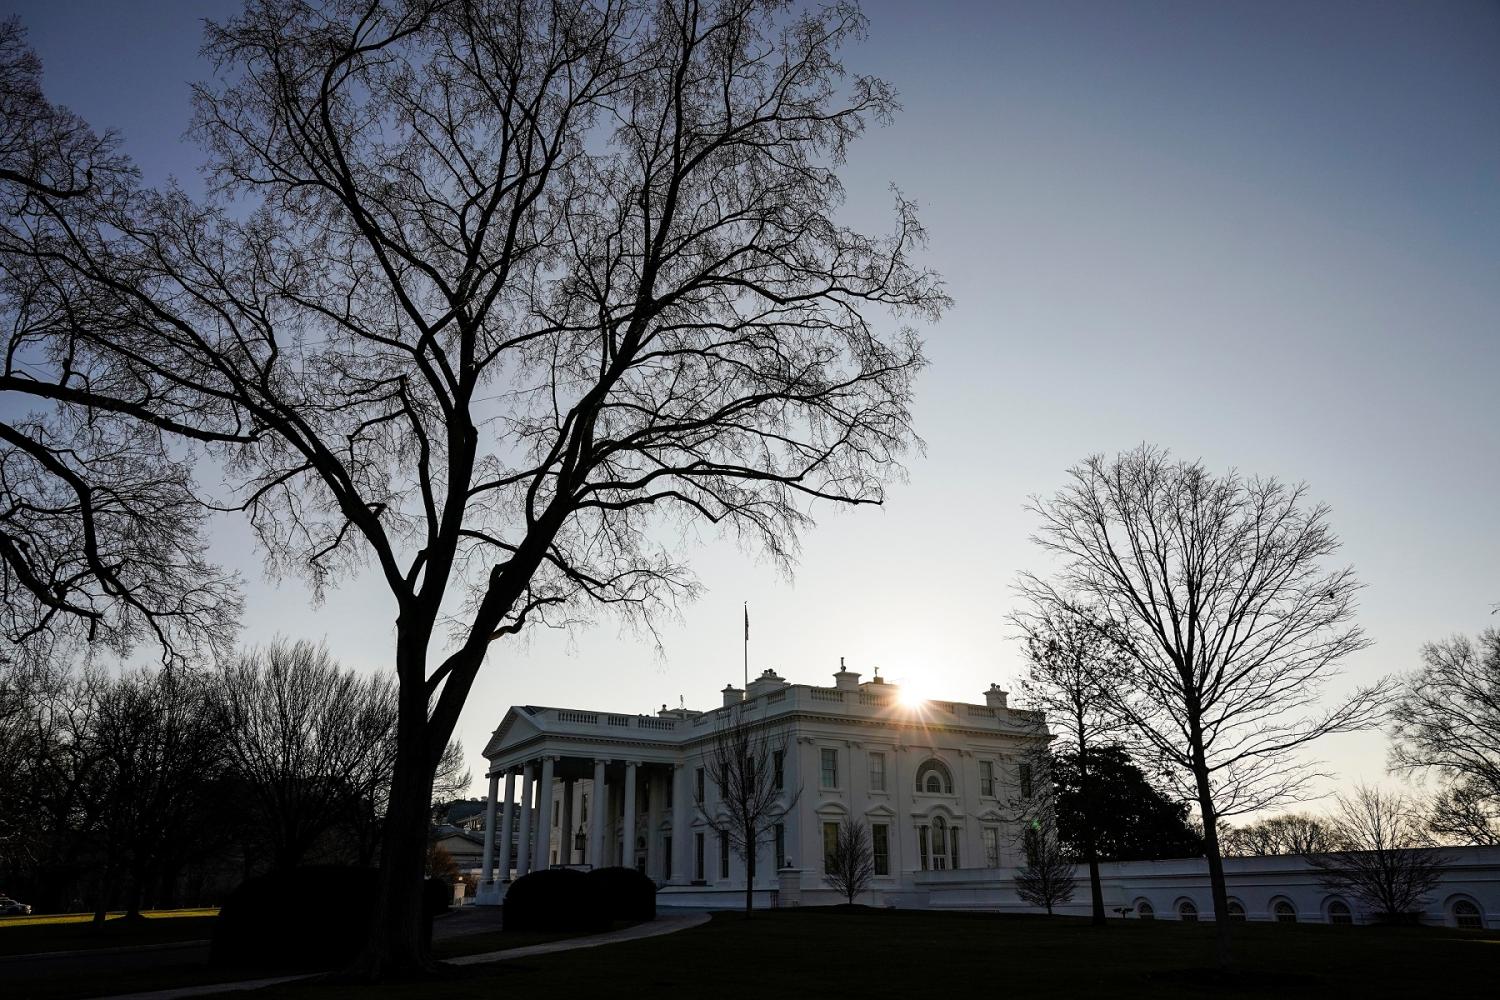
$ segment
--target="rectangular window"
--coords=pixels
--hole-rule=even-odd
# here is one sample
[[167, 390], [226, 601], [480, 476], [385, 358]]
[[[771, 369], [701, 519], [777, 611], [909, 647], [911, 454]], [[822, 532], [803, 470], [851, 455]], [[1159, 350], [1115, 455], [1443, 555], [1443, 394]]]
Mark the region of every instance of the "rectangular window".
[[979, 762], [980, 774], [980, 795], [986, 797], [994, 797], [994, 774], [992, 761], [984, 760]]
[[580, 799], [580, 823], [586, 823], [588, 819], [589, 797], [589, 793], [582, 793]]
[[775, 862], [778, 871], [786, 866], [785, 841], [785, 828], [783, 824], [777, 823], [774, 828]]
[[1029, 762], [1022, 762], [1019, 766], [1019, 774], [1020, 792], [1022, 797], [1027, 798], [1032, 797], [1033, 791], [1033, 784], [1032, 767]]
[[996, 827], [984, 827], [982, 831], [986, 868], [1000, 868], [999, 831]]
[[784, 774], [785, 750], [778, 750], [774, 752], [773, 759], [775, 786], [778, 791], [784, 789]]
[[951, 862], [951, 867], [956, 870], [960, 868], [960, 829], [955, 827], [950, 832]]
[[705, 881], [705, 834], [697, 831], [694, 835], [694, 877], [696, 881], [701, 882]]
[[701, 803], [706, 801], [706, 792], [705, 769], [701, 767], [696, 769], [695, 780], [696, 800]]
[[837, 823], [825, 822], [822, 827], [823, 833], [824, 867], [825, 872], [830, 868], [837, 846], [839, 825]]
[[664, 877], [668, 879], [673, 878], [673, 863], [672, 840], [671, 835], [664, 835], [663, 840], [663, 847], [665, 854], [664, 873]]
[[881, 753], [871, 753], [869, 760], [869, 786], [871, 791], [885, 791], [886, 787], [885, 755]]
[[720, 843], [720, 879], [729, 879], [730, 863], [730, 848], [729, 835], [727, 831], [720, 831], [719, 839]]
[[560, 802], [555, 801], [552, 806], [552, 825], [555, 827], [560, 824]]
[[918, 834], [920, 866], [922, 870], [928, 870], [929, 866], [928, 853], [928, 827], [924, 825], [918, 828]]
[[878, 876], [888, 876], [890, 872], [888, 826], [884, 824], [875, 824], [871, 826], [872, 855], [874, 874]]
[[821, 788], [838, 788], [837, 750], [833, 748], [822, 748], [821, 753]]

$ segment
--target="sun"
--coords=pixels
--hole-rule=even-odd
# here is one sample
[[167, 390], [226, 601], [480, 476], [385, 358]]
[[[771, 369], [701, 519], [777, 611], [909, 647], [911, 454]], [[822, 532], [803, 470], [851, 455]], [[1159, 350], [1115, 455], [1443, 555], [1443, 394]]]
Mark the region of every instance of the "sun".
[[922, 684], [910, 682], [904, 682], [899, 686], [898, 701], [901, 706], [908, 709], [914, 709], [922, 707], [930, 699]]

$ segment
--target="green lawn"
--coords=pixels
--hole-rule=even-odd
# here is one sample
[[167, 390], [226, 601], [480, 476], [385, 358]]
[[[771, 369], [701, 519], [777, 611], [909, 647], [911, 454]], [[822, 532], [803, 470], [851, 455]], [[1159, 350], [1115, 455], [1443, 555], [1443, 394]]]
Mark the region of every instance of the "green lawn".
[[832, 912], [811, 909], [760, 913], [749, 923], [732, 914], [718, 914], [710, 924], [672, 935], [452, 971], [446, 981], [395, 983], [377, 987], [298, 983], [257, 994], [266, 1000], [402, 1000], [439, 994], [583, 996], [710, 994], [717, 1000], [776, 997], [896, 997], [964, 995], [1019, 997], [1129, 997], [1251, 995], [1334, 998], [1490, 995], [1500, 977], [1500, 933], [1418, 928], [1399, 929], [1263, 924], [1235, 925], [1242, 977], [1230, 983], [1212, 981], [1202, 969], [1211, 962], [1213, 925], [1129, 921], [1098, 932], [1078, 920], [909, 911]]
[[0, 923], [0, 955], [16, 955], [43, 952], [129, 947], [181, 941], [206, 940], [211, 937], [214, 918], [211, 911], [196, 910], [179, 916], [174, 913], [153, 914], [140, 921], [128, 921], [118, 914], [100, 926], [93, 924], [89, 915], [71, 915], [37, 918], [21, 918], [15, 922]]

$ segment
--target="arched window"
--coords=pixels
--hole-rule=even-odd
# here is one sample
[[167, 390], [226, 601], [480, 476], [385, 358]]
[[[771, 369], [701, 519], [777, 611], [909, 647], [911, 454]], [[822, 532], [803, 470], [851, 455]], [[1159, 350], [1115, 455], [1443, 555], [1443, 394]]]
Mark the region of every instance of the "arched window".
[[1139, 900], [1136, 905], [1136, 910], [1140, 920], [1154, 920], [1154, 908], [1148, 900]]
[[1246, 921], [1246, 912], [1242, 903], [1236, 899], [1230, 899], [1227, 903], [1227, 915], [1229, 920], [1235, 922], [1242, 922]]
[[953, 783], [951, 775], [946, 766], [936, 759], [929, 759], [919, 767], [916, 777], [916, 788], [919, 793], [934, 794], [953, 794]]
[[1296, 909], [1290, 901], [1282, 899], [1275, 902], [1272, 910], [1275, 921], [1282, 923], [1297, 923]]
[[1188, 922], [1198, 922], [1199, 917], [1199, 913], [1195, 903], [1190, 900], [1183, 900], [1178, 905], [1178, 916], [1181, 921]]
[[1327, 911], [1328, 919], [1331, 924], [1351, 925], [1353, 921], [1351, 909], [1347, 903], [1339, 899], [1333, 899], [1327, 905]]
[[1484, 924], [1482, 914], [1477, 905], [1468, 899], [1459, 899], [1452, 904], [1452, 913], [1456, 924], [1459, 928], [1470, 929], [1483, 929]]

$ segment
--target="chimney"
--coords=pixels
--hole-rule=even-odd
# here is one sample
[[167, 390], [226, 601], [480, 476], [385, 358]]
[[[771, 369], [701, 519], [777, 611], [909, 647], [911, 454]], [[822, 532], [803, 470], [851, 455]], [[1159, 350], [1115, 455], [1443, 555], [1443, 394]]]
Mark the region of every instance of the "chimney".
[[730, 707], [739, 704], [743, 699], [744, 691], [731, 685], [727, 685], [723, 692], [723, 707]]
[[840, 690], [856, 690], [859, 685], [859, 673], [850, 671], [845, 667], [844, 658], [840, 656], [840, 670], [833, 675], [835, 680], [835, 687]]
[[774, 670], [768, 668], [754, 680], [750, 682], [746, 692], [747, 699], [757, 698], [772, 691], [784, 688], [788, 686], [785, 680], [776, 674]]
[[1007, 708], [1007, 701], [1008, 693], [1000, 688], [998, 684], [992, 683], [989, 688], [985, 693], [985, 702], [988, 707], [996, 709], [1003, 709]]

